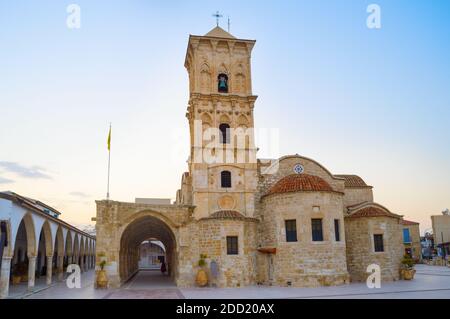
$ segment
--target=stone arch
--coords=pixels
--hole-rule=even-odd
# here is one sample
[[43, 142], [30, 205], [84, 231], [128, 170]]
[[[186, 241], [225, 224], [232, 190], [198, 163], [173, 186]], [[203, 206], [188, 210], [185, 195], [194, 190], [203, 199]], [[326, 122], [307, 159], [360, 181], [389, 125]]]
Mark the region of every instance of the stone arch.
[[46, 257], [47, 256], [52, 256], [54, 251], [53, 240], [51, 228], [49, 223], [47, 219], [43, 224], [41, 229], [41, 233], [42, 231], [45, 242]]
[[246, 78], [244, 68], [242, 65], [243, 64], [239, 64], [236, 69], [235, 76], [234, 74], [233, 91], [236, 93], [246, 93], [247, 88], [246, 87]]
[[161, 241], [166, 248], [167, 264], [168, 273], [172, 278], [176, 278], [178, 262], [177, 257], [177, 252], [176, 227], [175, 223], [161, 213], [153, 211], [143, 211], [130, 218], [123, 225], [120, 230], [119, 269], [120, 283], [124, 283], [139, 270], [138, 266], [139, 258], [139, 249], [142, 242], [151, 238]]
[[218, 74], [224, 74], [228, 76], [230, 75], [227, 67], [225, 64], [226, 63], [221, 63], [218, 68]]
[[89, 254], [89, 247], [88, 243], [89, 239], [87, 236], [84, 241], [84, 249], [83, 260], [83, 264], [87, 269]]
[[200, 90], [204, 93], [209, 93], [211, 89], [211, 74], [209, 65], [205, 62], [204, 62], [201, 67], [200, 70]]
[[56, 233], [54, 248], [54, 254], [58, 256], [64, 256], [65, 252], [64, 245], [65, 247], [63, 231], [61, 226], [58, 226]]
[[231, 119], [228, 115], [224, 114], [222, 114], [220, 118], [220, 123], [229, 124], [231, 124]]
[[294, 165], [301, 164], [304, 169], [304, 173], [317, 176], [323, 179], [331, 185], [333, 189], [339, 192], [344, 192], [344, 179], [335, 176], [327, 169], [323, 165], [312, 159], [297, 154], [295, 155], [290, 155], [284, 156], [273, 162], [272, 165], [264, 169], [263, 175], [267, 174], [271, 174], [271, 184], [275, 183], [282, 178], [286, 176], [294, 173], [293, 169]]
[[120, 237], [121, 237], [127, 226], [134, 221], [143, 217], [154, 217], [161, 220], [163, 222], [169, 226], [169, 227], [173, 233], [176, 233], [176, 230], [180, 225], [173, 221], [173, 220], [163, 213], [155, 210], [142, 210], [137, 213], [124, 220], [122, 224], [123, 225], [119, 230]]
[[72, 261], [72, 263], [74, 263], [78, 264], [79, 262], [78, 257], [79, 259], [80, 253], [80, 248], [79, 237], [80, 237], [76, 232], [74, 236], [75, 237], [73, 243]]
[[229, 54], [230, 50], [229, 43], [226, 41], [219, 41], [216, 46], [216, 51], [220, 54]]
[[84, 265], [83, 264], [84, 257], [85, 253], [85, 241], [84, 236], [81, 236], [80, 234], [80, 246], [78, 260], [80, 266]]
[[242, 114], [238, 116], [237, 123], [240, 128], [241, 127], [248, 128], [249, 126], [249, 121], [247, 117], [244, 115]]
[[203, 125], [208, 124], [208, 125], [212, 125], [213, 121], [211, 117], [208, 113], [206, 113], [206, 112], [202, 114], [201, 119]]
[[[35, 256], [37, 253], [36, 232], [34, 222], [31, 213], [26, 213], [28, 214], [25, 214], [21, 221], [22, 224], [22, 221], [25, 228], [27, 243], [27, 252], [28, 256]], [[17, 240], [17, 234], [16, 232], [16, 238], [13, 240]], [[20, 229], [20, 225], [19, 223], [19, 227]]]
[[67, 231], [65, 243], [65, 255], [68, 257], [73, 255], [73, 242], [72, 235], [70, 231]]
[[[12, 241], [12, 233], [11, 224], [10, 220], [6, 220], [1, 222], [5, 224], [4, 225], [5, 229], [2, 228], [2, 232], [5, 231], [6, 231], [6, 239], [8, 244], [3, 251], [3, 256], [5, 256], [12, 257], [14, 244]], [[2, 255], [0, 255], [0, 258], [2, 258]]]

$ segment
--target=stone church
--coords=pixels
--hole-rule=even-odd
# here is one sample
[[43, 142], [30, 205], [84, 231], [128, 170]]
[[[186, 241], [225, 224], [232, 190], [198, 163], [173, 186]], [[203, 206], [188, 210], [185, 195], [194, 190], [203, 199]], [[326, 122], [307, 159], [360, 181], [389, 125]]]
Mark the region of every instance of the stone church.
[[357, 175], [335, 175], [313, 159], [297, 155], [285, 156], [278, 159], [266, 160], [257, 159], [257, 149], [254, 143], [254, 114], [257, 97], [252, 91], [251, 56], [255, 41], [237, 38], [218, 26], [203, 36], [189, 36], [185, 64], [189, 77], [189, 98], [186, 116], [189, 121], [191, 146], [187, 172], [182, 175], [181, 184], [173, 204], [126, 203], [108, 200], [97, 201], [96, 229], [97, 233], [97, 263], [105, 260], [110, 287], [119, 287], [139, 271], [139, 251], [141, 243], [149, 239], [161, 241], [165, 247], [168, 272], [179, 287], [194, 287], [201, 254], [205, 257], [210, 286], [219, 287], [239, 287], [258, 284], [279, 286], [310, 287], [345, 284], [351, 281], [362, 281], [368, 277], [367, 267], [372, 264], [380, 265], [383, 281], [397, 280], [403, 251], [401, 232], [402, 216], [393, 213], [381, 205], [374, 202], [372, 187]]

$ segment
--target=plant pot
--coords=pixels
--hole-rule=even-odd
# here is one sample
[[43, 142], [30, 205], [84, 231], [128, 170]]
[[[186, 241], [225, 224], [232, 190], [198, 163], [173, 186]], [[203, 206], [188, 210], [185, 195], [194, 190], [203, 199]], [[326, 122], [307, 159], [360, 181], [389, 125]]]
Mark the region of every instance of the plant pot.
[[97, 285], [97, 288], [103, 288], [101, 289], [107, 288], [108, 284], [108, 279], [105, 270], [101, 270], [99, 271], [98, 272], [96, 281]]
[[199, 269], [196, 276], [196, 284], [200, 287], [205, 287], [208, 283], [208, 277], [206, 271], [203, 269]]
[[401, 273], [402, 275], [403, 280], [410, 280], [414, 279], [414, 277], [416, 270], [414, 269], [402, 269]]
[[12, 283], [13, 285], [17, 285], [21, 283], [22, 277], [18, 275], [13, 275], [12, 278]]

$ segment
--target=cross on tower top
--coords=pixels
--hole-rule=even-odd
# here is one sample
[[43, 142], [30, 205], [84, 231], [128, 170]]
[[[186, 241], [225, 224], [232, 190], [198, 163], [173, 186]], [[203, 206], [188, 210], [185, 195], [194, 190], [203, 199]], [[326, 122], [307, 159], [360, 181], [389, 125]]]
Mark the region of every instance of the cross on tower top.
[[223, 17], [223, 14], [222, 16], [218, 10], [216, 13], [212, 15], [212, 16], [216, 18], [216, 23], [218, 27], [219, 25], [219, 19]]

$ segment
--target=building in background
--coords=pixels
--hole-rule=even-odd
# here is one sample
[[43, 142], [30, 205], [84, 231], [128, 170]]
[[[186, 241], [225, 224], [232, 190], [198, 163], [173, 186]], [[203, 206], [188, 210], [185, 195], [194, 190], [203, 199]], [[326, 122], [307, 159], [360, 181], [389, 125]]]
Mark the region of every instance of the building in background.
[[440, 256], [444, 258], [450, 254], [450, 213], [448, 209], [447, 209], [442, 212], [442, 215], [437, 215], [431, 216], [434, 239], [434, 244], [437, 251], [438, 256]]
[[402, 220], [403, 230], [403, 241], [405, 248], [405, 254], [409, 255], [413, 259], [417, 262], [422, 262], [422, 250], [419, 223], [411, 221], [406, 220]]
[[0, 298], [7, 298], [10, 293], [10, 284], [15, 292], [23, 288], [23, 292], [36, 290], [37, 284], [41, 288], [52, 284], [56, 280], [63, 280], [66, 267], [70, 264], [79, 264], [81, 272], [95, 267], [95, 250], [96, 238], [67, 223], [60, 219], [60, 212], [48, 205], [37, 200], [7, 191], [9, 192], [0, 192], [0, 199], [1, 251]]
[[422, 239], [421, 240], [422, 256], [423, 260], [431, 260], [435, 254], [434, 249], [434, 241], [433, 234], [429, 232], [426, 232], [424, 236], [420, 238]]
[[143, 242], [140, 247], [140, 251], [139, 268], [144, 270], [147, 269], [160, 269], [162, 263], [165, 263], [165, 249], [163, 243], [159, 241], [155, 240], [149, 240]]

